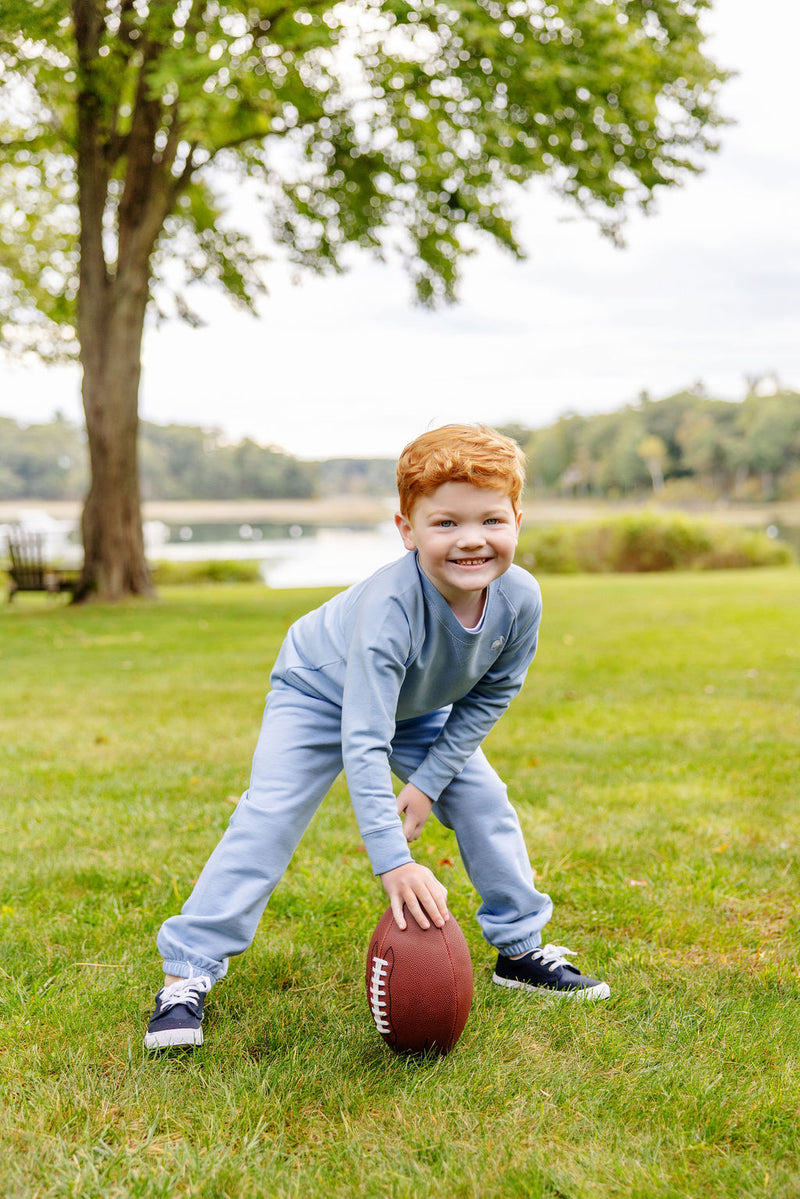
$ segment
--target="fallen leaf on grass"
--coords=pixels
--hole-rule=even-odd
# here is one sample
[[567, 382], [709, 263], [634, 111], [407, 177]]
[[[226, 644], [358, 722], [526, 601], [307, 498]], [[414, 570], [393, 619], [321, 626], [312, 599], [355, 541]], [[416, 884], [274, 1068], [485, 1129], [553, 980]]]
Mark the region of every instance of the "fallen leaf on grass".
[[710, 851], [713, 853], [718, 854], [723, 852], [730, 848], [730, 845], [727, 843], [723, 843]]
[[639, 887], [646, 887], [650, 885], [648, 881], [644, 880], [634, 879], [629, 879], [628, 882], [630, 886]]

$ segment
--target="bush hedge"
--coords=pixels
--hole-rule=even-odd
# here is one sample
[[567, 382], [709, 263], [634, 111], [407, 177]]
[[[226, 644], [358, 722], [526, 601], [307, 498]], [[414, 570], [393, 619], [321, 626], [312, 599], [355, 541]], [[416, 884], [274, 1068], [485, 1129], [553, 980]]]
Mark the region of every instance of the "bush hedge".
[[163, 585], [188, 585], [206, 583], [243, 583], [264, 582], [259, 562], [248, 560], [206, 560], [204, 561], [160, 561], [152, 564], [151, 569], [154, 583], [158, 586]]
[[517, 550], [516, 561], [529, 570], [544, 573], [627, 573], [678, 570], [705, 570], [789, 565], [796, 561], [792, 547], [763, 533], [730, 526], [700, 522], [678, 515], [663, 516], [652, 512], [641, 512], [593, 522], [523, 529]]

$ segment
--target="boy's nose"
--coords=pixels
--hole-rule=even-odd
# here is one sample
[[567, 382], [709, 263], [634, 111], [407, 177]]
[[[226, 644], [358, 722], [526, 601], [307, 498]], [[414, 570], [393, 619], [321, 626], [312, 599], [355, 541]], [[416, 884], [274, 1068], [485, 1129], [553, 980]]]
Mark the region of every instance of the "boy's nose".
[[458, 543], [461, 548], [472, 548], [485, 544], [485, 538], [483, 530], [481, 526], [463, 526], [460, 531]]

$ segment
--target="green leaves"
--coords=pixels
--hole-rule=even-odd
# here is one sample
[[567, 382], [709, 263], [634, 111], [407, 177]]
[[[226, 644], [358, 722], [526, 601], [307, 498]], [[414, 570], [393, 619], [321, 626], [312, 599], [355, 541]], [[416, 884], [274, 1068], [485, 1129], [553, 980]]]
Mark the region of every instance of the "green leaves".
[[17, 354], [34, 353], [45, 360], [59, 361], [77, 356], [77, 343], [72, 332], [78, 288], [78, 266], [75, 205], [69, 202], [69, 166], [63, 159], [56, 158], [45, 148], [29, 149], [22, 144], [9, 153], [10, 161], [0, 162], [0, 223], [4, 231], [0, 247], [0, 347]]
[[[121, 269], [120, 246], [140, 257], [135, 269], [150, 271], [154, 297], [170, 256], [182, 263], [187, 279], [212, 279], [238, 301], [252, 305], [261, 287], [258, 254], [245, 236], [226, 228], [219, 210], [199, 202], [209, 168], [242, 172], [257, 180], [274, 235], [300, 267], [341, 270], [343, 249], [352, 244], [403, 260], [423, 303], [455, 298], [461, 259], [474, 248], [476, 230], [520, 254], [509, 210], [513, 189], [540, 174], [611, 236], [617, 236], [631, 206], [648, 207], [655, 191], [698, 169], [720, 122], [716, 97], [724, 76], [705, 55], [697, 16], [708, 5], [656, 0], [563, 0], [540, 2], [313, 0], [302, 6], [281, 6], [274, 0], [166, 4], [103, 0], [8, 0], [0, 16], [0, 71], [10, 100], [0, 109], [0, 205], [25, 211], [17, 246], [0, 261], [6, 284], [1, 298], [12, 323], [36, 311], [46, 327], [73, 323], [79, 197], [85, 245], [102, 243], [106, 275], [112, 281]], [[37, 286], [47, 254], [59, 258], [48, 287]], [[55, 275], [61, 278], [60, 298], [53, 295]]]
[[[210, 187], [198, 178], [190, 184], [180, 198], [177, 212], [167, 218], [163, 233], [152, 258], [152, 278], [160, 290], [172, 290], [177, 314], [190, 323], [196, 323], [184, 294], [184, 287], [193, 282], [215, 283], [223, 288], [234, 302], [252, 311], [257, 297], [265, 291], [260, 268], [267, 260], [266, 255], [258, 251], [247, 234], [224, 228], [223, 209]], [[180, 264], [182, 279], [176, 283], [175, 260]]]

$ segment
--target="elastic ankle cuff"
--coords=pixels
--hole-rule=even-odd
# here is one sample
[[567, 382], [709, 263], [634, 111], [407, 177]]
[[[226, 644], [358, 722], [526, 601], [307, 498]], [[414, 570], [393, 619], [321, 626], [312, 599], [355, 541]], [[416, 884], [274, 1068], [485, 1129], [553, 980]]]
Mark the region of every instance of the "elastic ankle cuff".
[[216, 975], [205, 966], [190, 963], [185, 960], [175, 959], [163, 960], [163, 970], [165, 975], [173, 975], [187, 980], [200, 975], [204, 975], [210, 978], [213, 985], [225, 974]]
[[541, 946], [541, 937], [537, 935], [533, 935], [523, 940], [518, 941], [505, 946], [495, 946], [501, 956], [508, 957], [525, 953]]

